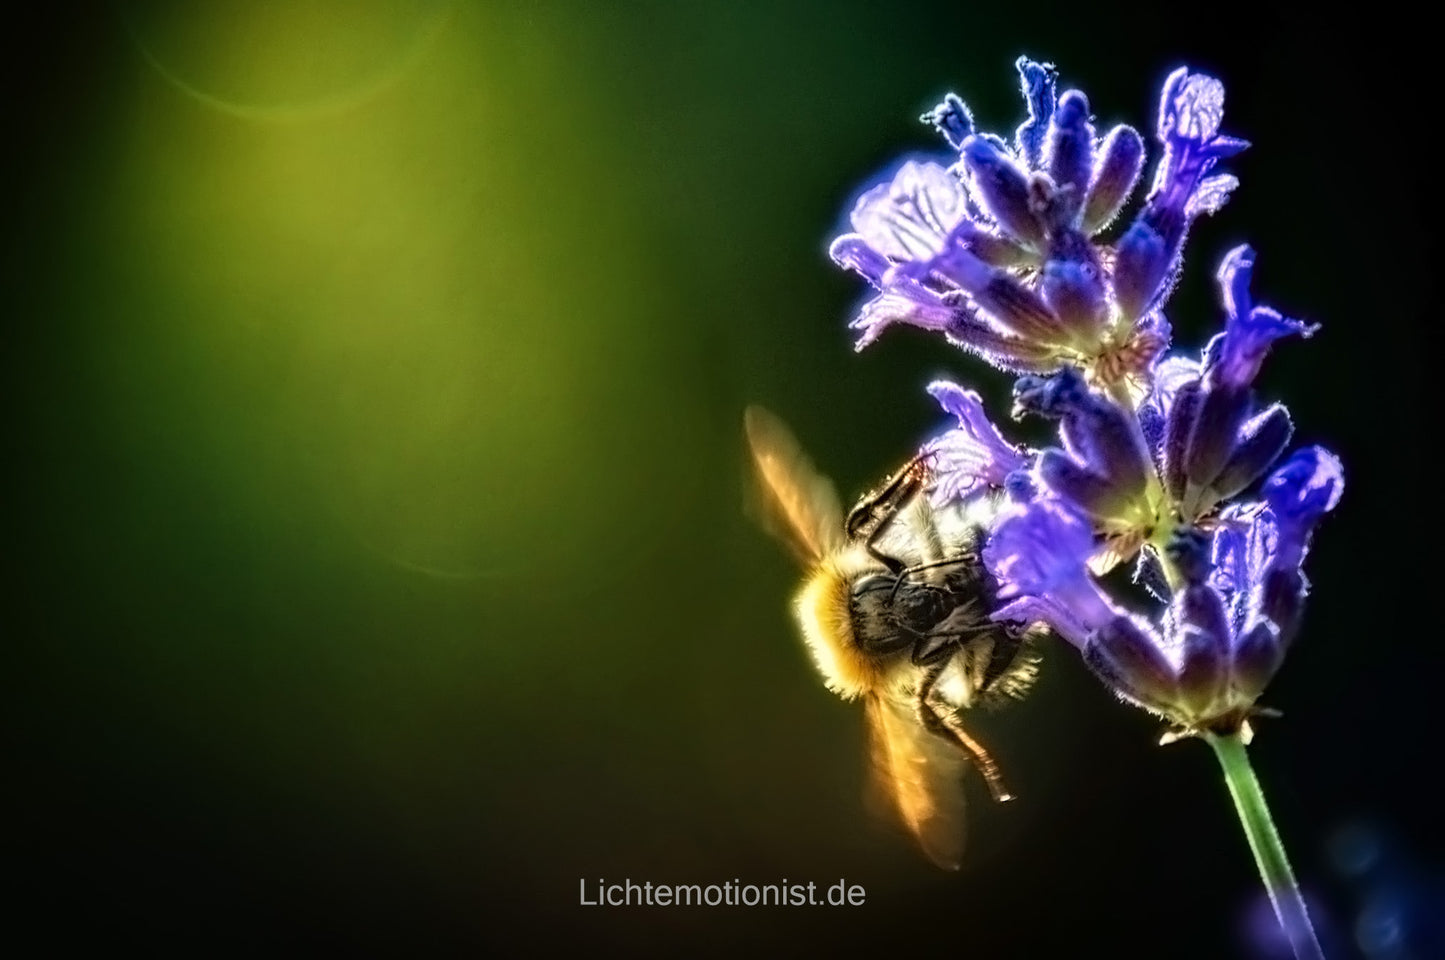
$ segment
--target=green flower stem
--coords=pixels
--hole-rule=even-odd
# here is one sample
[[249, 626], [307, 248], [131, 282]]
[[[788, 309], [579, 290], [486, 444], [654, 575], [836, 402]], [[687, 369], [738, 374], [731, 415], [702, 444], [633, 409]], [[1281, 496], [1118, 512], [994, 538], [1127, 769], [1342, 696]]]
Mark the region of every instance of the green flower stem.
[[1238, 815], [1278, 918], [1288, 938], [1297, 960], [1324, 960], [1324, 955], [1309, 919], [1303, 899], [1259, 784], [1248, 758], [1243, 739], [1238, 732], [1226, 735], [1205, 733], [1204, 737], [1216, 753]]

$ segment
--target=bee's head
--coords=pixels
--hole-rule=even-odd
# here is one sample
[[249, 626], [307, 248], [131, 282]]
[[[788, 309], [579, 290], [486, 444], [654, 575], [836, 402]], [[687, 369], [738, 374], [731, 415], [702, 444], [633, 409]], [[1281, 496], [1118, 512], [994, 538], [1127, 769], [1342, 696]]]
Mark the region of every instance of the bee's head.
[[795, 610], [805, 641], [829, 689], [848, 699], [880, 689], [885, 682], [887, 661], [891, 659], [892, 650], [881, 650], [869, 640], [883, 631], [889, 595], [895, 580], [881, 564], [860, 547], [818, 561], [795, 600]]

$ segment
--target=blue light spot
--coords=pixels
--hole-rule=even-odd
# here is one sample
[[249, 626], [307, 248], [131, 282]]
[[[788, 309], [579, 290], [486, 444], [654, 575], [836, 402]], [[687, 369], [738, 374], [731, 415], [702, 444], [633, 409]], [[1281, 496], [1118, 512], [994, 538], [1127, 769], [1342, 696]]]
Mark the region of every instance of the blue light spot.
[[1358, 878], [1369, 872], [1377, 866], [1383, 853], [1383, 846], [1377, 830], [1368, 824], [1356, 823], [1339, 828], [1329, 842], [1328, 847], [1330, 858], [1338, 873], [1348, 878]]

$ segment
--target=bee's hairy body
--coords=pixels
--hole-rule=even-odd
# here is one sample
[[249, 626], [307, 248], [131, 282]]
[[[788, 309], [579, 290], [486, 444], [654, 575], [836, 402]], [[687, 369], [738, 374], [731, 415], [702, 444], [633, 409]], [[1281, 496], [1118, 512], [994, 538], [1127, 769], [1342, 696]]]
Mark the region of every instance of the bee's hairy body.
[[956, 869], [963, 839], [961, 777], [969, 762], [978, 767], [997, 800], [1009, 799], [997, 767], [985, 749], [964, 729], [959, 714], [973, 707], [996, 705], [1025, 693], [1037, 668], [1031, 648], [1034, 632], [989, 620], [997, 588], [978, 555], [998, 504], [987, 498], [935, 508], [924, 494], [930, 480], [925, 459], [915, 458], [858, 502], [844, 519], [831, 484], [816, 473], [782, 422], [759, 408], [748, 409], [748, 434], [772, 512], [774, 532], [793, 545], [809, 569], [793, 607], [806, 643], [827, 686], [845, 699], [866, 698], [874, 744], [875, 772], [893, 798], [895, 807], [936, 863]]
[[[879, 540], [877, 550], [904, 563], [904, 572], [895, 574], [859, 540], [817, 561], [796, 598], [794, 609], [806, 642], [828, 688], [849, 700], [873, 692], [894, 696], [909, 696], [926, 669], [944, 661], [947, 665], [937, 684], [941, 698], [955, 709], [994, 705], [1022, 693], [1033, 675], [1034, 660], [1006, 626], [989, 622], [987, 606], [994, 589], [976, 554], [980, 536], [976, 519], [959, 517], [951, 532], [933, 523], [936, 513], [921, 499], [893, 521], [902, 528]], [[918, 548], [936, 541], [936, 552]]]

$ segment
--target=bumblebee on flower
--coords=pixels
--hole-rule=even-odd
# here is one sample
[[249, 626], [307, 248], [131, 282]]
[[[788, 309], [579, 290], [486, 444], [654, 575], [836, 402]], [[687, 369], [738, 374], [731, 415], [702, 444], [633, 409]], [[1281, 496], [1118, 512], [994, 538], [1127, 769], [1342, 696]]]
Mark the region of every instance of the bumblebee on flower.
[[[1198, 736], [1214, 746], [1276, 911], [1299, 957], [1321, 955], [1299, 893], [1244, 751], [1261, 696], [1297, 633], [1309, 585], [1302, 566], [1318, 521], [1338, 504], [1344, 484], [1340, 460], [1320, 446], [1307, 446], [1284, 458], [1295, 429], [1285, 406], [1258, 399], [1254, 382], [1274, 341], [1318, 329], [1254, 302], [1250, 289], [1256, 256], [1247, 245], [1228, 251], [1216, 272], [1225, 314], [1223, 329], [1194, 357], [1171, 353], [1171, 326], [1163, 311], [1181, 269], [1184, 242], [1194, 219], [1222, 207], [1238, 181], [1214, 168], [1249, 145], [1222, 132], [1224, 89], [1219, 80], [1181, 68], [1168, 75], [1161, 92], [1154, 134], [1161, 145], [1149, 193], [1116, 240], [1104, 236], [1132, 195], [1146, 163], [1144, 139], [1126, 124], [1098, 136], [1082, 91], [1057, 92], [1054, 68], [1022, 57], [1016, 63], [1029, 116], [1010, 140], [978, 131], [965, 103], [952, 94], [923, 118], [940, 132], [959, 158], [949, 164], [910, 160], [889, 180], [863, 192], [850, 216], [853, 230], [832, 242], [832, 259], [864, 277], [876, 291], [851, 323], [860, 350], [898, 323], [942, 333], [952, 343], [1015, 378], [1013, 414], [1055, 421], [1057, 444], [1036, 451], [1011, 444], [990, 420], [977, 393], [944, 380], [927, 388], [958, 424], [924, 445], [934, 475], [931, 496], [938, 505], [1005, 489], [1010, 502], [989, 531], [982, 561], [999, 586], [994, 620], [1049, 624], [1120, 698], [1167, 720], [1171, 738]], [[1125, 602], [1099, 577], [1126, 561], [1150, 602]]]
[[[1252, 386], [1272, 342], [1290, 334], [1309, 337], [1316, 328], [1254, 303], [1249, 290], [1255, 257], [1246, 245], [1228, 252], [1218, 272], [1226, 325], [1196, 359], [1167, 355], [1169, 326], [1162, 311], [1180, 268], [1184, 239], [1195, 216], [1219, 209], [1238, 181], [1211, 169], [1248, 145], [1221, 133], [1224, 87], [1213, 78], [1178, 69], [1164, 82], [1155, 134], [1163, 146], [1150, 193], [1130, 225], [1113, 244], [1100, 239], [1134, 190], [1146, 160], [1142, 137], [1125, 124], [1097, 137], [1083, 92], [1057, 94], [1054, 68], [1021, 57], [1017, 63], [1029, 116], [1009, 142], [976, 129], [970, 110], [953, 94], [925, 117], [960, 155], [954, 166], [910, 161], [888, 182], [864, 192], [851, 215], [855, 231], [835, 240], [831, 254], [879, 289], [853, 323], [861, 349], [896, 322], [935, 330], [1002, 370], [1017, 374], [1014, 413], [1057, 420], [1059, 446], [1031, 452], [1011, 445], [988, 419], [978, 394], [950, 382], [928, 388], [960, 425], [925, 445], [935, 467], [934, 501], [969, 498], [986, 487], [1009, 489], [1018, 503], [994, 534], [990, 566], [1013, 600], [996, 617], [1051, 622], [1121, 694], [1170, 718], [1181, 731], [1249, 714], [1238, 702], [1243, 691], [1263, 688], [1250, 679], [1223, 700], [1178, 699], [1200, 670], [1219, 674], [1222, 650], [1260, 646], [1264, 635], [1206, 629], [1189, 617], [1226, 602], [1205, 601], [1209, 562], [1190, 546], [1205, 537], [1224, 544], [1271, 523], [1272, 509], [1228, 502], [1256, 483], [1287, 448], [1294, 426], [1282, 404], [1259, 405]], [[1093, 585], [1092, 573], [1130, 559], [1164, 605], [1158, 624], [1145, 628]], [[1318, 448], [1313, 455], [1332, 493], [1307, 527], [1336, 502], [1343, 479], [1337, 460]], [[1078, 610], [1059, 606], [1057, 590], [1067, 571]], [[1232, 598], [1253, 589], [1237, 563]], [[1199, 637], [1212, 637], [1214, 660], [1199, 661]], [[1270, 482], [1278, 489], [1299, 472], [1285, 471]], [[1145, 638], [1155, 657], [1138, 653]]]

